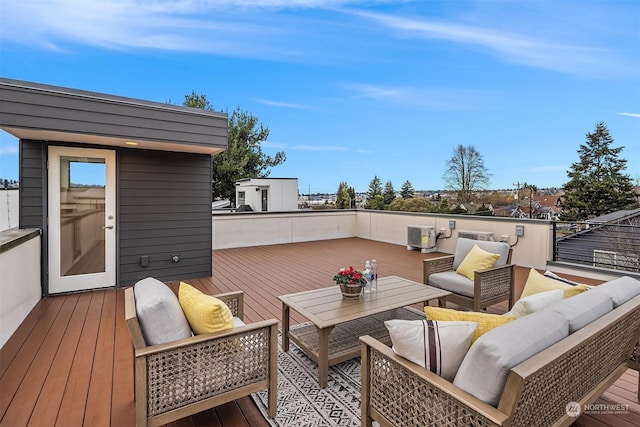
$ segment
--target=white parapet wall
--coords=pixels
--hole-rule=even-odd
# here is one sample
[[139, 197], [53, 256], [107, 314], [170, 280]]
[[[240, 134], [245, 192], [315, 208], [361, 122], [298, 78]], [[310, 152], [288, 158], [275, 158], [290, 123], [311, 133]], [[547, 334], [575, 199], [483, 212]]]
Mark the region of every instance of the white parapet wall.
[[[41, 269], [40, 265], [41, 251], [41, 238], [39, 232], [24, 230], [9, 230], [2, 233], [3, 238], [2, 249], [0, 253], [0, 348], [4, 345], [40, 299], [42, 294], [41, 283]], [[14, 245], [17, 240], [7, 241], [6, 236], [14, 233], [23, 240]]]
[[[213, 215], [213, 249], [220, 249], [343, 238], [356, 237], [406, 246], [408, 225], [421, 225], [434, 227], [436, 233], [442, 233], [436, 244], [436, 251], [444, 253], [454, 253], [456, 242], [460, 231], [492, 232], [494, 240], [504, 240], [513, 247], [512, 262], [520, 266], [545, 269], [553, 254], [553, 224], [549, 221], [506, 218], [432, 214], [363, 210], [332, 210], [330, 211], [301, 211], [270, 213], [257, 213], [253, 212]], [[524, 235], [516, 238], [516, 226], [524, 226]], [[449, 229], [449, 221], [455, 221], [455, 229]]]
[[355, 211], [297, 211], [273, 213], [243, 212], [245, 213], [221, 214], [213, 215], [212, 224], [212, 249], [220, 249], [311, 241], [355, 237], [356, 223], [357, 216]]
[[[455, 252], [456, 241], [460, 231], [492, 232], [495, 242], [503, 239], [513, 247], [512, 262], [520, 266], [545, 269], [548, 263], [553, 257], [553, 225], [552, 221], [460, 215], [420, 214], [398, 212], [363, 210], [358, 210], [357, 231], [355, 236], [367, 239], [402, 245], [407, 245], [407, 229], [409, 225], [421, 225], [434, 227], [436, 233], [444, 233], [437, 241], [436, 251], [451, 254]], [[523, 226], [524, 236], [516, 237], [516, 225]], [[449, 229], [449, 221], [455, 221], [455, 228]]]

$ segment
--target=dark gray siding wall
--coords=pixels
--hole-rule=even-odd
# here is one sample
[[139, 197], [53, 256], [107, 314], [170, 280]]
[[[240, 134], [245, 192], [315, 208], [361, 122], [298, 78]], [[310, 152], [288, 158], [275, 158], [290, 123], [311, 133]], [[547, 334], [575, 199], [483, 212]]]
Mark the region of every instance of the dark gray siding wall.
[[48, 131], [104, 137], [163, 142], [188, 146], [198, 146], [213, 149], [224, 149], [227, 145], [227, 114], [221, 113], [84, 91], [3, 78], [0, 78], [0, 126], [9, 128]]
[[20, 184], [19, 201], [19, 228], [43, 228], [44, 222], [44, 205], [46, 198], [45, 178], [46, 170], [46, 162], [44, 152], [44, 146], [42, 141], [20, 140], [20, 163], [19, 180]]
[[[211, 157], [207, 155], [153, 151], [131, 150], [119, 150], [118, 158], [119, 168], [119, 268], [120, 286], [130, 285], [143, 278], [151, 276], [164, 281], [212, 276], [211, 169]], [[146, 267], [141, 266], [141, 257], [148, 257], [150, 264]], [[180, 260], [177, 264], [171, 261], [172, 254], [179, 254]]]

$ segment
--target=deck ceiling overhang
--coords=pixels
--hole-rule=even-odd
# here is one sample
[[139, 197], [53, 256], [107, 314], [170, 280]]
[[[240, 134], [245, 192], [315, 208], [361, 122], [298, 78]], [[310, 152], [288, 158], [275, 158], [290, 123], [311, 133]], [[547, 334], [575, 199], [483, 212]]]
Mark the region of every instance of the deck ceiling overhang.
[[216, 154], [227, 148], [227, 136], [228, 116], [223, 113], [72, 89], [3, 78], [0, 78], [0, 128], [17, 138], [24, 139], [156, 150], [208, 154]]

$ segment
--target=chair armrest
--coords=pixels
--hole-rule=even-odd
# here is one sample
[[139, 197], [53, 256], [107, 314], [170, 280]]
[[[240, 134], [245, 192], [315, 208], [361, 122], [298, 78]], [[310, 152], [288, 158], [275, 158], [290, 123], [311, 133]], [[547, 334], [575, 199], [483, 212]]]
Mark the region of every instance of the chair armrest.
[[454, 255], [448, 255], [440, 257], [427, 259], [423, 259], [423, 283], [428, 285], [428, 278], [430, 274], [448, 271], [452, 271], [453, 267]]
[[233, 291], [235, 292], [222, 293], [224, 294], [213, 295], [217, 298], [221, 300], [231, 309], [232, 315], [241, 319], [244, 320], [244, 295], [243, 291]]
[[482, 270], [478, 270], [474, 272], [474, 295], [482, 302], [505, 296], [509, 296], [509, 310], [512, 306], [514, 301], [515, 264], [506, 264], [508, 265], [496, 266]]
[[396, 355], [391, 349], [370, 336], [361, 336], [362, 384], [362, 425], [371, 425], [369, 418], [379, 421], [382, 416], [385, 422], [392, 426], [423, 427], [427, 425], [447, 425], [452, 420], [457, 420], [460, 425], [505, 425], [509, 419], [507, 415], [490, 405], [480, 400], [432, 372]]
[[239, 336], [246, 336], [259, 331], [263, 331], [274, 325], [277, 327], [278, 322], [277, 319], [270, 319], [212, 333], [197, 335], [168, 343], [160, 344], [146, 347], [135, 351], [135, 357], [144, 356], [152, 354], [156, 354], [190, 347], [204, 343], [217, 343], [230, 342]]

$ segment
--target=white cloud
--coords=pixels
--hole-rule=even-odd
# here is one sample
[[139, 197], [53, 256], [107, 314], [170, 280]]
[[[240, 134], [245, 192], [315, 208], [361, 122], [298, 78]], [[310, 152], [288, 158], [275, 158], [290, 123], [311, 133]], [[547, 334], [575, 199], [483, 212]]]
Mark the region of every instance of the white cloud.
[[305, 145], [298, 145], [291, 148], [295, 150], [306, 151], [345, 151], [349, 148], [348, 147], [340, 146], [325, 146]]
[[18, 147], [14, 146], [0, 146], [0, 155], [14, 155], [18, 154]]
[[424, 88], [405, 86], [390, 86], [361, 83], [348, 83], [340, 86], [352, 92], [351, 97], [357, 99], [371, 99], [404, 106], [412, 108], [419, 107], [433, 109], [473, 110], [478, 106], [486, 105], [488, 100], [491, 95], [469, 90]]
[[351, 10], [353, 14], [372, 21], [397, 32], [402, 38], [417, 38], [443, 40], [478, 49], [485, 49], [508, 62], [579, 75], [591, 75], [606, 76], [632, 73], [637, 75], [637, 70], [631, 72], [627, 67], [631, 68], [638, 65], [618, 56], [609, 50], [592, 43], [565, 42], [567, 34], [556, 36], [555, 40], [552, 35], [539, 36], [536, 28], [536, 35], [528, 35], [518, 29], [499, 29], [490, 22], [484, 26], [432, 20], [425, 18], [410, 18], [389, 14]]
[[261, 104], [270, 106], [288, 108], [292, 109], [305, 110], [315, 111], [318, 109], [313, 106], [301, 104], [290, 103], [278, 101], [274, 101], [262, 99], [257, 99], [256, 101]]
[[640, 113], [629, 113], [621, 112], [623, 113], [619, 113], [619, 115], [624, 116], [638, 118], [640, 118]]

